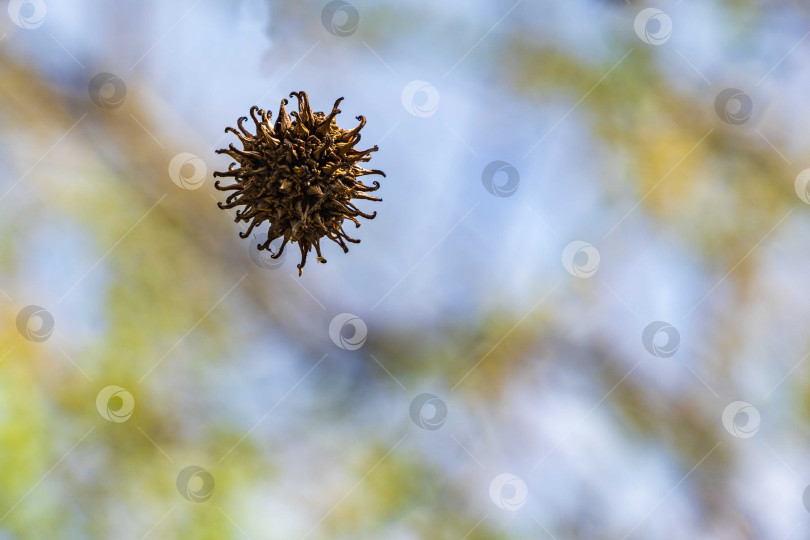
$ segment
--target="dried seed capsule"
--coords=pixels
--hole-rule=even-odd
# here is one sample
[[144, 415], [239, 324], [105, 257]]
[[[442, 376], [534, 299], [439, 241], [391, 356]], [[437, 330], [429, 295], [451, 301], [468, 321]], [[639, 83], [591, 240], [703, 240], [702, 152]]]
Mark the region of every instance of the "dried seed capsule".
[[[341, 111], [337, 108], [343, 98], [337, 99], [330, 114], [312, 111], [307, 94], [302, 91], [289, 94], [298, 100], [298, 110], [288, 114], [285, 107], [289, 101], [282, 100], [277, 121], [272, 123], [272, 114], [255, 106], [251, 108], [250, 115], [257, 129], [253, 135], [241, 124], [249, 119], [243, 116], [237, 120], [238, 131], [230, 126], [224, 132], [235, 134], [243, 146], [241, 151], [232, 145], [216, 152], [231, 156], [237, 162], [231, 164], [226, 172], [215, 172], [214, 177], [231, 177], [233, 184], [221, 186], [218, 180], [214, 187], [229, 194], [224, 203], [217, 203], [220, 209], [238, 208], [235, 221], [248, 223], [248, 229], [241, 237], [246, 238], [254, 228], [268, 222], [267, 240], [257, 245], [257, 249], [270, 251], [273, 258], [279, 257], [288, 243], [297, 243], [301, 252], [301, 261], [298, 267], [300, 277], [308, 254], [314, 246], [318, 262], [327, 262], [321, 255], [320, 240], [324, 237], [340, 245], [344, 252], [349, 252], [346, 242], [360, 243], [345, 233], [342, 223], [347, 219], [359, 227], [358, 217], [372, 219], [377, 215], [362, 212], [352, 203], [352, 199], [382, 201], [366, 193], [378, 190], [380, 184], [376, 181], [369, 187], [357, 178], [371, 174], [386, 176], [381, 170], [365, 170], [358, 164], [369, 161], [376, 147], [361, 151], [353, 149], [360, 139], [360, 131], [367, 121], [361, 116], [357, 117], [361, 124], [349, 131], [337, 126], [336, 117]], [[270, 243], [278, 238], [284, 239], [279, 252], [272, 254]]]

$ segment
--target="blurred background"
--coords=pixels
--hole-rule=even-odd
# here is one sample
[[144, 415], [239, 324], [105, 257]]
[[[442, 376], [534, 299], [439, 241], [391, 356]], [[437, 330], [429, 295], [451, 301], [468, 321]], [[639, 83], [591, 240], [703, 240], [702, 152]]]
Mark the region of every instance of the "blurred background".
[[[633, 1], [582, 0], [294, 1], [143, 0], [139, 2], [10, 0], [0, 15], [0, 538], [74, 538], [435, 539], [808, 538], [810, 406], [807, 318], [808, 239], [810, 6], [789, 0]], [[340, 126], [353, 128], [360, 113], [368, 119], [360, 146], [380, 145], [370, 165], [385, 171], [379, 202], [360, 206], [379, 215], [350, 233], [363, 241], [346, 254], [330, 242], [323, 265], [311, 258], [299, 280], [295, 245], [278, 264], [253, 250], [257, 239], [241, 240], [233, 216], [217, 208], [212, 172], [228, 168], [229, 158], [213, 153], [236, 139], [222, 132], [255, 105], [276, 112], [281, 98], [305, 89], [315, 110], [327, 110], [342, 95]]]

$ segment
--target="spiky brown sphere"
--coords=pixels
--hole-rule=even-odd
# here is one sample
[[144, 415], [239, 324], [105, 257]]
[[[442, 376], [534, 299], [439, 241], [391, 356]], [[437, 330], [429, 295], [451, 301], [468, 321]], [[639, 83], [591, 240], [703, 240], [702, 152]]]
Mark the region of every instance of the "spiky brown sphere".
[[[312, 112], [307, 94], [302, 91], [289, 94], [298, 99], [298, 111], [288, 115], [285, 106], [289, 101], [282, 100], [277, 121], [271, 124], [272, 114], [255, 106], [249, 111], [256, 127], [256, 134], [251, 134], [242, 125], [247, 116], [237, 120], [238, 131], [230, 126], [224, 131], [235, 134], [243, 145], [242, 151], [232, 145], [216, 152], [229, 155], [237, 162], [230, 165], [227, 172], [215, 172], [214, 177], [233, 177], [233, 185], [221, 186], [218, 180], [214, 186], [221, 191], [233, 191], [218, 208], [229, 209], [239, 206], [235, 221], [249, 223], [249, 228], [239, 236], [246, 239], [253, 229], [266, 221], [269, 225], [266, 241], [257, 245], [257, 249], [270, 251], [272, 258], [279, 258], [288, 242], [299, 244], [302, 260], [298, 266], [300, 277], [308, 254], [314, 246], [319, 263], [327, 263], [321, 254], [320, 239], [326, 238], [340, 245], [344, 252], [348, 252], [347, 243], [361, 242], [348, 236], [343, 228], [344, 220], [350, 220], [359, 228], [358, 216], [371, 220], [377, 215], [363, 213], [353, 203], [353, 199], [382, 200], [367, 193], [379, 189], [379, 181], [368, 187], [357, 177], [373, 174], [386, 175], [380, 170], [365, 170], [358, 164], [371, 160], [370, 153], [378, 150], [377, 146], [361, 152], [353, 148], [361, 139], [359, 132], [367, 121], [359, 115], [360, 124], [352, 130], [341, 129], [334, 118], [341, 112], [337, 107], [344, 98], [338, 98], [328, 116], [323, 112]], [[284, 239], [277, 253], [273, 253], [269, 245], [278, 238]]]

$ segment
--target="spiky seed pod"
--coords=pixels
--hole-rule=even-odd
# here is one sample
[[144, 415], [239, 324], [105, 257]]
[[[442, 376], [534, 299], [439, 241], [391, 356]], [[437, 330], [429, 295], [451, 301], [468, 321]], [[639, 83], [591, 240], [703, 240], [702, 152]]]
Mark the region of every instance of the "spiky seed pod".
[[[214, 177], [232, 177], [234, 184], [221, 186], [218, 180], [214, 186], [221, 191], [232, 191], [224, 203], [217, 203], [220, 209], [243, 207], [236, 212], [235, 221], [249, 223], [248, 229], [239, 236], [246, 239], [253, 229], [266, 221], [269, 225], [266, 240], [256, 246], [260, 250], [268, 250], [273, 258], [280, 257], [287, 243], [298, 243], [302, 260], [298, 266], [300, 277], [308, 254], [314, 246], [319, 263], [327, 263], [321, 253], [320, 239], [326, 238], [340, 245], [344, 252], [348, 252], [347, 243], [360, 243], [343, 230], [344, 221], [349, 220], [359, 227], [358, 217], [372, 219], [377, 215], [362, 212], [355, 205], [354, 200], [382, 201], [369, 193], [379, 189], [379, 181], [369, 187], [357, 178], [366, 175], [385, 175], [381, 170], [366, 170], [358, 164], [371, 160], [370, 153], [378, 150], [378, 146], [360, 151], [353, 148], [361, 139], [360, 132], [366, 121], [363, 116], [357, 116], [360, 124], [352, 130], [341, 129], [336, 122], [342, 97], [337, 100], [329, 114], [312, 111], [307, 94], [302, 91], [289, 94], [298, 99], [298, 111], [288, 114], [285, 107], [289, 102], [283, 98], [275, 124], [271, 123], [272, 114], [255, 106], [250, 109], [250, 115], [255, 125], [255, 135], [242, 126], [248, 117], [240, 117], [237, 122], [238, 130], [230, 126], [224, 131], [236, 135], [243, 147], [240, 151], [232, 144], [216, 153], [227, 154], [235, 160], [225, 172], [215, 172]], [[270, 243], [279, 238], [284, 239], [277, 253], [271, 252]]]

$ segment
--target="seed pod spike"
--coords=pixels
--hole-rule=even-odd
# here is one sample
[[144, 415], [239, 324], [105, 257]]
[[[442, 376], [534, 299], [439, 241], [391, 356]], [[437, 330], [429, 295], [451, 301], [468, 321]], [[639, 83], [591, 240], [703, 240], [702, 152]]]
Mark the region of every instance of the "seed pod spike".
[[286, 99], [282, 99], [281, 101], [278, 118], [275, 125], [275, 131], [283, 135], [291, 125], [291, 119], [289, 115], [286, 110], [285, 106], [289, 101]]

